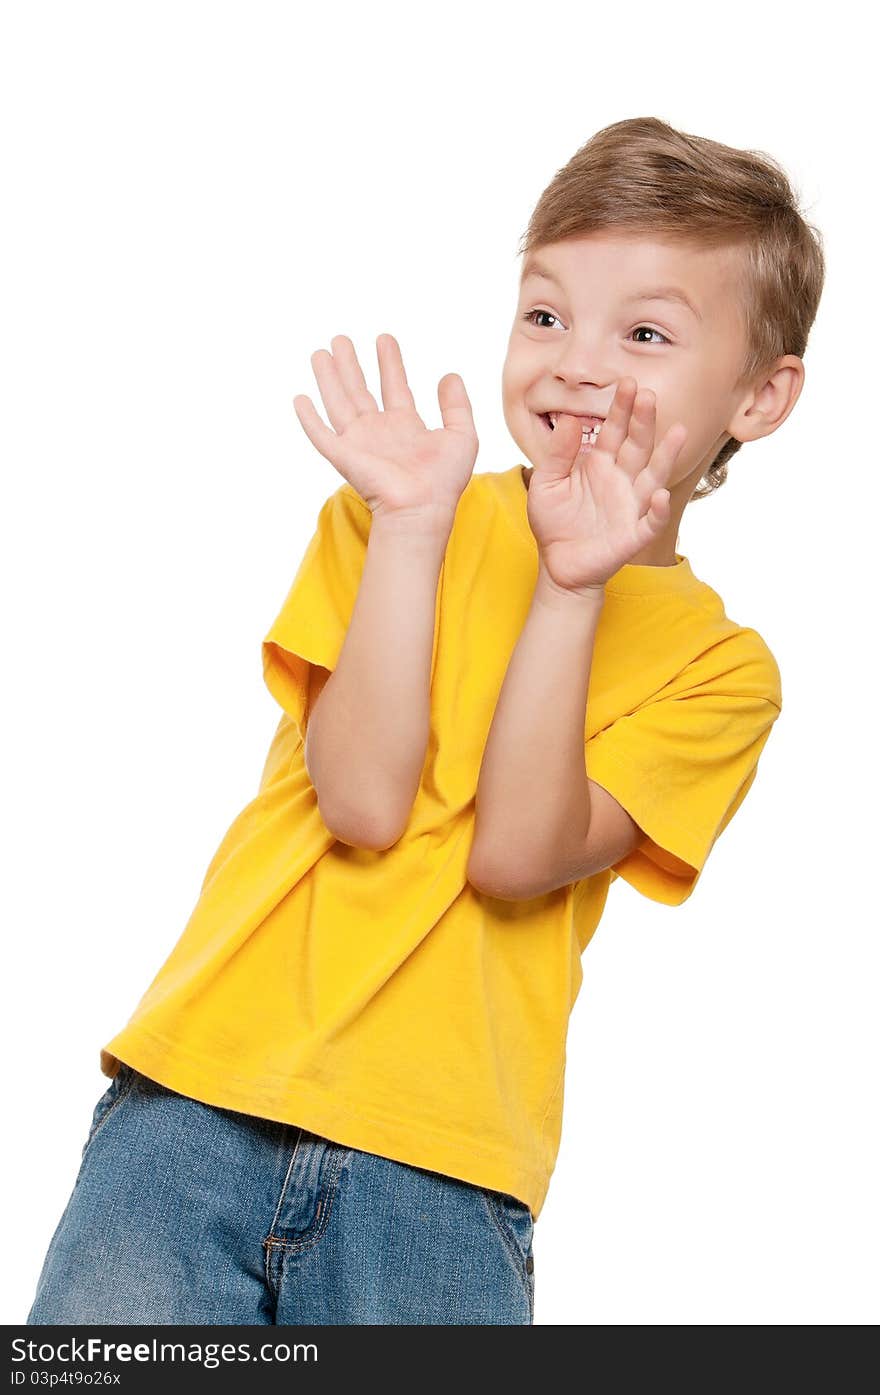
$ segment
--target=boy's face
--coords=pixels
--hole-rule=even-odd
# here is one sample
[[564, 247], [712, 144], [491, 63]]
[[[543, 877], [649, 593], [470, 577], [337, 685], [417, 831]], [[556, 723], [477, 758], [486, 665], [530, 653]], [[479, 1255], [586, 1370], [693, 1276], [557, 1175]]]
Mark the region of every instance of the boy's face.
[[[524, 259], [517, 309], [502, 373], [504, 419], [519, 448], [533, 464], [540, 460], [551, 433], [543, 416], [548, 410], [607, 416], [620, 379], [634, 376], [640, 389], [652, 389], [656, 398], [656, 446], [676, 421], [688, 426], [688, 435], [669, 480], [673, 508], [671, 545], [651, 549], [655, 556], [672, 555], [678, 519], [704, 470], [731, 434], [742, 441], [752, 434], [741, 413], [756, 401], [756, 391], [736, 385], [746, 345], [736, 281], [740, 255], [738, 249], [693, 249], [641, 235], [605, 232], [547, 245]], [[693, 306], [657, 296], [663, 287], [682, 291]], [[553, 274], [553, 281], [535, 274], [535, 267]], [[673, 487], [685, 480], [678, 502]]]

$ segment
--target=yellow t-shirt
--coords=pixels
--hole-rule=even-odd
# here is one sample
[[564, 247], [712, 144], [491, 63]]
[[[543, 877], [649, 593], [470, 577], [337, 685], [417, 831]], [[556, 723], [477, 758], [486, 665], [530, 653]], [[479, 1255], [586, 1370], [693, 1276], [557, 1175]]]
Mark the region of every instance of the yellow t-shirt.
[[328, 498], [288, 595], [262, 644], [265, 682], [282, 710], [256, 795], [232, 823], [211, 862], [189, 922], [126, 1025], [101, 1051], [101, 1070], [112, 1078], [120, 1060], [180, 1093], [214, 1105], [297, 1125], [342, 1144], [515, 1195], [539, 1216], [560, 1145], [567, 1023], [582, 980], [581, 955], [600, 920], [611, 881], [618, 875], [651, 900], [675, 907], [691, 894], [714, 842], [743, 800], [781, 703], [779, 668], [760, 634], [727, 618], [720, 598], [678, 553], [672, 567], [625, 565], [609, 580], [595, 642], [585, 726], [586, 772], [625, 806], [651, 840], [610, 869], [529, 901], [505, 901], [478, 892], [466, 879], [480, 762], [508, 662], [529, 610], [539, 562], [527, 515], [527, 491], [519, 464], [508, 471], [473, 475], [460, 499], [438, 583], [430, 677], [431, 728], [419, 788], [404, 835], [386, 851], [361, 850], [335, 840], [323, 824], [303, 759], [310, 665], [334, 669], [353, 610], [368, 542], [371, 511], [348, 483]]

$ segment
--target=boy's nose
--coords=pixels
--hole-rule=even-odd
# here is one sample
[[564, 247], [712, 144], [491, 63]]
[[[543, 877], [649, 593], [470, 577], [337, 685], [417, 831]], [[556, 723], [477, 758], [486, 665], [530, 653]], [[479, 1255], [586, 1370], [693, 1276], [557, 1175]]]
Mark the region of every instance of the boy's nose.
[[[562, 390], [563, 400], [566, 395], [575, 401], [579, 395], [593, 396], [596, 401], [603, 400], [614, 393], [619, 375], [607, 362], [598, 350], [587, 345], [574, 343], [565, 347], [553, 364], [552, 375], [558, 388]], [[604, 415], [607, 409], [597, 410], [597, 415]]]

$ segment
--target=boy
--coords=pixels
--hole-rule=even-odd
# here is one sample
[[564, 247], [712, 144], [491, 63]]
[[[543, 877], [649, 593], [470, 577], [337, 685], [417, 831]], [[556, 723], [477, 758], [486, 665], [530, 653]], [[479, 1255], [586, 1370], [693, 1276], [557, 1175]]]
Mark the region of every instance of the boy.
[[736, 623], [674, 545], [686, 503], [718, 488], [738, 446], [776, 431], [795, 405], [824, 275], [820, 243], [798, 214], [786, 178], [770, 160], [687, 135], [648, 117], [601, 130], [551, 181], [529, 222], [518, 304], [503, 371], [504, 420], [532, 469], [472, 475], [479, 444], [463, 380], [449, 373], [438, 386], [443, 428], [429, 431], [415, 410], [396, 340], [377, 339], [383, 409], [369, 393], [351, 341], [340, 335], [311, 359], [332, 430], [303, 395], [293, 400], [303, 431], [346, 481], [326, 502], [291, 590], [262, 644], [265, 680], [282, 711], [256, 797], [234, 821], [210, 864], [191, 920], [125, 1027], [100, 1053], [110, 1086], [96, 1107], [75, 1188], [48, 1251], [29, 1322], [531, 1323], [534, 1310], [533, 1227], [545, 1199], [560, 1140], [567, 1022], [582, 979], [581, 959], [616, 875], [659, 903], [678, 906], [692, 893], [714, 842], [745, 798], [781, 703], [779, 668], [759, 633]]

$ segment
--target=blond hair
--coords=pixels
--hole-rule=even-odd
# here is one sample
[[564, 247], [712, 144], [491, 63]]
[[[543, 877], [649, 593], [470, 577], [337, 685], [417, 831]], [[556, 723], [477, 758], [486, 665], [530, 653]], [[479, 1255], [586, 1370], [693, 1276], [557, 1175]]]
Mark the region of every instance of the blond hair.
[[[699, 248], [732, 246], [742, 252], [737, 280], [747, 345], [737, 383], [745, 384], [769, 370], [779, 357], [789, 354], [803, 358], [824, 285], [825, 267], [822, 234], [800, 214], [796, 191], [781, 166], [767, 153], [739, 149], [681, 131], [653, 116], [622, 120], [600, 130], [559, 170], [540, 196], [518, 250], [524, 256], [548, 244], [606, 229], [670, 239]], [[705, 498], [726, 482], [728, 461], [743, 443], [730, 437], [710, 464], [690, 498]]]

